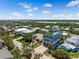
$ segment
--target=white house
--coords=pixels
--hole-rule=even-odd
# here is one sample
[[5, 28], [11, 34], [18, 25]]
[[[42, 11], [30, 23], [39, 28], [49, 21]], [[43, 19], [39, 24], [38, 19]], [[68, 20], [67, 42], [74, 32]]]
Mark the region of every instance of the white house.
[[17, 28], [19, 29], [15, 29], [14, 33], [18, 34], [19, 35], [24, 35], [30, 33], [34, 32], [33, 31], [26, 28]]
[[78, 51], [79, 49], [79, 35], [75, 35], [71, 36], [71, 37], [66, 39], [65, 43], [61, 44], [60, 47], [66, 50]]
[[47, 29], [39, 29], [46, 32], [50, 31]]
[[61, 44], [61, 46], [58, 47], [61, 48], [62, 48], [66, 50], [74, 50], [76, 47], [68, 43], [63, 43], [65, 44]]
[[43, 41], [43, 34], [39, 33], [38, 33], [33, 36], [35, 36], [35, 40]]
[[63, 30], [68, 31], [71, 29], [68, 27]]
[[47, 28], [47, 29], [51, 27], [49, 26], [44, 27]]
[[36, 31], [36, 30], [41, 28], [37, 27], [35, 28], [33, 28], [32, 31]]
[[68, 36], [70, 34], [68, 32], [64, 31], [62, 33], [63, 36]]
[[72, 44], [76, 46], [79, 46], [79, 35], [76, 35], [72, 36], [66, 40], [66, 42]]

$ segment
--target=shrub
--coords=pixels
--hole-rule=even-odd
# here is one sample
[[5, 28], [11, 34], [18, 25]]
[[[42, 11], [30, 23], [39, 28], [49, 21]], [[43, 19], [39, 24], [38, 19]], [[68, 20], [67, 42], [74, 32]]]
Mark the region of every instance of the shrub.
[[57, 59], [72, 59], [66, 54], [65, 53], [63, 50], [57, 50], [55, 51], [51, 51], [51, 55]]

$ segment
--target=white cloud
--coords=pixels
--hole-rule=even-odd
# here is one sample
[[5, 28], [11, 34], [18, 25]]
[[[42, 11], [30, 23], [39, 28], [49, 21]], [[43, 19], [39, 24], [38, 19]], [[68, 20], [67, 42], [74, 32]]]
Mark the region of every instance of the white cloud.
[[[49, 17], [50, 16], [44, 17], [43, 18], [47, 19], [51, 19], [49, 18], [54, 19], [79, 19], [79, 13], [74, 13], [76, 14], [55, 14]], [[4, 18], [11, 19], [33, 19], [35, 16], [34, 17], [33, 13], [28, 13], [27, 15], [23, 15], [20, 13], [16, 12], [12, 12], [10, 16]], [[44, 14], [48, 14], [49, 12], [48, 11], [44, 11]], [[27, 17], [26, 18], [26, 16], [27, 16]], [[37, 18], [38, 17], [36, 17], [36, 18]]]
[[16, 17], [22, 17], [22, 14], [21, 14], [17, 12], [12, 12], [11, 14]]
[[59, 14], [52, 14], [54, 15], [50, 14], [52, 15], [46, 15], [46, 16], [44, 15], [50, 13], [47, 11], [42, 11], [45, 13], [43, 14], [38, 17], [37, 17], [32, 13], [25, 14], [25, 15], [18, 12], [11, 12], [10, 15], [4, 16], [6, 15], [0, 14], [0, 19], [9, 19], [7, 20], [16, 19], [35, 19], [33, 18], [38, 19], [79, 19], [79, 13], [69, 14], [63, 14], [65, 13]]
[[52, 16], [54, 19], [64, 19], [68, 17], [64, 14], [56, 14]]
[[79, 13], [76, 13], [76, 16], [79, 17]]
[[6, 17], [2, 17], [4, 16], [0, 14], [0, 19], [4, 19]]
[[52, 7], [52, 4], [47, 3], [42, 6], [44, 7]]
[[33, 14], [31, 13], [29, 13], [28, 16], [33, 16]]
[[49, 11], [44, 10], [45, 11], [41, 11], [43, 12], [41, 13], [48, 14], [51, 12]]
[[51, 17], [54, 19], [79, 19], [79, 13], [74, 13], [76, 14], [56, 14]]
[[77, 13], [73, 16], [75, 16], [75, 19], [79, 19], [79, 13]]
[[6, 16], [4, 15], [0, 15], [0, 19], [6, 20], [5, 19], [11, 20], [11, 19], [15, 20], [18, 19], [16, 20], [21, 19], [33, 19], [33, 13], [31, 13], [25, 14], [25, 15], [18, 12], [10, 12], [12, 13], [8, 13], [10, 14]]
[[19, 5], [20, 5], [24, 8], [31, 8], [31, 4], [23, 3], [19, 3]]
[[25, 11], [29, 12], [33, 12], [35, 10], [31, 9], [28, 9]]
[[75, 0], [70, 2], [65, 6], [68, 7], [76, 7], [74, 6], [79, 7], [79, 0]]
[[38, 9], [39, 8], [36, 7], [32, 8], [26, 9], [27, 12], [32, 12], [38, 10]]
[[11, 15], [6, 18], [9, 19], [32, 19], [33, 18], [33, 14], [31, 13], [25, 14], [25, 15], [17, 12], [13, 12], [10, 14]]
[[0, 16], [1, 17], [2, 17], [1, 13]]
[[20, 13], [16, 12], [13, 12], [10, 14], [11, 15], [6, 18], [10, 19], [25, 19], [26, 17]]
[[38, 10], [38, 7], [34, 7], [34, 10]]
[[33, 7], [33, 5], [31, 4], [23, 3], [19, 3], [19, 5], [20, 5], [24, 8], [26, 8], [24, 9], [28, 12], [32, 12], [38, 10], [38, 7]]

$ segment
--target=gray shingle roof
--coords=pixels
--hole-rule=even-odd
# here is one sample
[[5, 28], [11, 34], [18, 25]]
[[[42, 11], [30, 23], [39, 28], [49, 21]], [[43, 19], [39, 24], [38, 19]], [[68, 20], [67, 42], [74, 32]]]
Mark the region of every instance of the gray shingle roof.
[[4, 48], [2, 49], [0, 49], [0, 59], [6, 59], [14, 57], [13, 56], [9, 51], [8, 49]]
[[5, 41], [0, 39], [0, 42], [4, 42]]

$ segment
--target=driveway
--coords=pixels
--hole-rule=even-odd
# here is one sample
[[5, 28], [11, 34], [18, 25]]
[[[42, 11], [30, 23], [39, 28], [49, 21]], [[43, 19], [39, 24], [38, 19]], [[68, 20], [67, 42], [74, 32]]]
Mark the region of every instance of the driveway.
[[40, 59], [55, 59], [55, 58], [43, 55]]
[[[42, 45], [34, 49], [35, 52], [33, 53], [38, 53], [36, 54], [40, 53], [44, 56], [40, 57], [40, 59], [55, 59], [55, 58], [48, 56], [47, 56], [43, 54], [48, 48], [47, 48]], [[32, 57], [32, 59], [33, 59], [33, 58]]]
[[18, 40], [23, 38], [24, 37], [20, 37], [18, 38], [13, 40], [14, 45], [20, 49], [21, 51], [22, 47], [23, 47], [21, 42], [17, 41]]
[[34, 49], [35, 53], [39, 53], [43, 54], [48, 48], [47, 48], [42, 45]]

